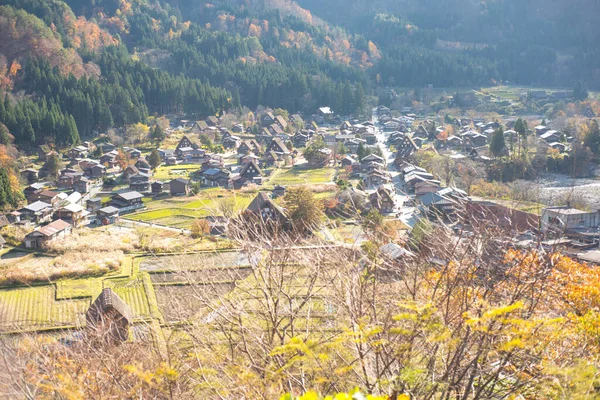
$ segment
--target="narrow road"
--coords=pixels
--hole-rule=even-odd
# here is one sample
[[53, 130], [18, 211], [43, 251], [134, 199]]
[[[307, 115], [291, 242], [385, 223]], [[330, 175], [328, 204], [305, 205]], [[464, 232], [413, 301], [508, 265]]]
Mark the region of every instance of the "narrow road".
[[394, 195], [396, 204], [396, 211], [399, 219], [407, 225], [412, 227], [412, 223], [408, 222], [413, 219], [414, 214], [416, 210], [415, 208], [407, 205], [410, 198], [404, 191], [404, 183], [401, 177], [394, 164], [395, 156], [390, 150], [387, 144], [387, 140], [389, 136], [380, 127], [376, 107], [372, 111], [372, 121], [375, 125], [375, 133], [377, 138], [378, 144], [381, 149], [387, 164], [387, 170], [390, 175], [396, 191]]

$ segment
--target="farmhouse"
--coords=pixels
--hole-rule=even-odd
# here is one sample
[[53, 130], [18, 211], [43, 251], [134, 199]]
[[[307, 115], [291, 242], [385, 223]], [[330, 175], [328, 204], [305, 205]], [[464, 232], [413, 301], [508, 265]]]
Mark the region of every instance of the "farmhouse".
[[96, 216], [96, 220], [98, 224], [106, 225], [114, 223], [118, 221], [119, 215], [119, 209], [112, 206], [108, 206], [97, 210]]
[[118, 193], [113, 196], [111, 200], [111, 204], [115, 207], [119, 208], [121, 213], [133, 211], [145, 207], [142, 201], [143, 195], [138, 192], [134, 191], [130, 191], [123, 193]]
[[24, 241], [26, 248], [40, 248], [45, 244], [55, 239], [69, 235], [73, 227], [68, 223], [60, 219], [32, 232], [25, 236]]
[[75, 227], [83, 226], [89, 223], [88, 218], [90, 212], [84, 209], [81, 205], [75, 204], [69, 204], [65, 206], [58, 209], [56, 213], [55, 217], [69, 223]]
[[25, 220], [30, 221], [36, 224], [40, 224], [51, 220], [53, 209], [51, 205], [47, 203], [40, 201], [36, 201], [20, 209], [19, 210], [21, 220]]
[[170, 181], [169, 186], [170, 194], [173, 196], [187, 196], [190, 191], [190, 181], [182, 178], [177, 178]]
[[392, 195], [389, 190], [384, 187], [385, 186], [380, 186], [376, 191], [369, 195], [369, 201], [372, 207], [376, 209], [382, 213], [391, 213], [394, 211], [395, 203]]
[[249, 205], [246, 211], [251, 213], [256, 216], [260, 217], [264, 221], [268, 221], [280, 223], [287, 223], [288, 219], [283, 209], [274, 203], [266, 192], [259, 192]]

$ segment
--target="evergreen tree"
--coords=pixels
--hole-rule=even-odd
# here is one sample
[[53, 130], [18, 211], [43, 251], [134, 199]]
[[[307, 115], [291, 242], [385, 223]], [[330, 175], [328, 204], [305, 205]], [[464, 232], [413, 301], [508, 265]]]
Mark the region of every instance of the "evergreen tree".
[[505, 151], [505, 147], [504, 132], [502, 127], [499, 127], [493, 134], [490, 143], [489, 148], [491, 153], [496, 157], [500, 156]]
[[155, 124], [151, 132], [151, 139], [158, 143], [160, 143], [166, 136], [162, 128], [157, 124]]
[[44, 168], [47, 172], [49, 177], [55, 178], [58, 176], [60, 169], [60, 160], [58, 155], [54, 154], [53, 154], [51, 155], [50, 155], [46, 162], [44, 166]]
[[8, 146], [11, 142], [10, 134], [7, 128], [4, 124], [0, 123], [0, 145]]
[[580, 101], [584, 100], [588, 98], [589, 94], [584, 84], [580, 81], [578, 81], [575, 86], [573, 92], [573, 98], [576, 100]]
[[161, 164], [161, 160], [162, 161], [158, 152], [157, 149], [154, 149], [150, 154], [148, 157], [148, 162], [154, 170], [155, 169]]

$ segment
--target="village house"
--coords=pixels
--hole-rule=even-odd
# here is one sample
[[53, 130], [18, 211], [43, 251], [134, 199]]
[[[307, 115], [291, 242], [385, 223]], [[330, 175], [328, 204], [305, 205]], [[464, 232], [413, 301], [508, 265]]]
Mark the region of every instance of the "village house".
[[425, 193], [425, 194], [417, 198], [423, 212], [430, 217], [434, 218], [443, 217], [441, 218], [447, 217], [453, 214], [455, 210], [456, 201], [446, 197], [442, 196], [437, 193]]
[[206, 121], [200, 120], [199, 121], [195, 121], [192, 126], [192, 132], [195, 133], [203, 133], [207, 131], [209, 127]]
[[184, 163], [191, 164], [199, 164], [203, 162], [208, 156], [205, 150], [201, 149], [192, 149], [190, 150], [182, 151], [181, 153], [184, 160]]
[[291, 153], [283, 141], [279, 138], [273, 138], [266, 150], [266, 152], [268, 152], [272, 151], [276, 153], [285, 159], [289, 157], [290, 157]]
[[236, 149], [238, 146], [240, 142], [240, 138], [238, 136], [230, 135], [228, 136], [223, 138], [221, 143], [225, 149]]
[[263, 114], [260, 119], [260, 122], [263, 127], [269, 126], [275, 122], [275, 117], [273, 113], [272, 112], [268, 112], [264, 114]]
[[267, 129], [272, 136], [279, 136], [284, 134], [284, 132], [278, 124], [270, 124]]
[[282, 131], [285, 131], [286, 127], [287, 129], [288, 124], [282, 116], [279, 115], [275, 117], [274, 123], [278, 125]]
[[169, 191], [172, 196], [185, 196], [189, 195], [190, 191], [190, 181], [186, 179], [181, 178], [177, 178], [169, 181]]
[[239, 176], [247, 180], [247, 181], [251, 181], [257, 183], [261, 183], [262, 171], [255, 161], [253, 160], [243, 165], [239, 172]]
[[369, 172], [364, 180], [365, 187], [377, 187], [385, 184], [390, 182], [391, 180], [389, 176], [385, 171], [378, 170], [374, 170]]
[[42, 183], [32, 183], [32, 184], [26, 187], [23, 191], [25, 198], [29, 198], [30, 197], [34, 194], [40, 193], [43, 189], [44, 191], [45, 185]]
[[79, 227], [87, 225], [89, 222], [88, 217], [90, 212], [84, 209], [81, 205], [75, 204], [67, 204], [57, 210], [55, 214], [55, 218], [62, 220], [70, 224], [75, 227]]
[[118, 222], [119, 216], [119, 209], [113, 206], [108, 206], [100, 209], [96, 211], [96, 223], [101, 225], [105, 225], [112, 224]]
[[269, 167], [274, 167], [279, 168], [286, 164], [285, 163], [284, 158], [279, 155], [273, 151], [268, 151], [263, 155], [262, 160], [263, 165]]
[[550, 130], [551, 129], [544, 125], [539, 125], [535, 127], [534, 130], [537, 136], [540, 136], [544, 134]]
[[309, 136], [308, 135], [301, 132], [298, 132], [293, 136], [292, 141], [295, 147], [297, 148], [301, 148], [306, 147], [307, 144], [309, 140]]
[[89, 154], [89, 152], [87, 148], [83, 146], [76, 146], [68, 151], [68, 157], [73, 160], [76, 159], [87, 158]]
[[383, 186], [380, 186], [377, 190], [369, 195], [369, 201], [372, 207], [376, 209], [382, 214], [389, 213], [393, 213], [395, 206], [395, 202], [391, 192]]
[[21, 216], [22, 214], [18, 211], [14, 210], [16, 211], [11, 211], [10, 213], [6, 215], [6, 217], [11, 224], [17, 224], [21, 222]]
[[201, 174], [202, 184], [206, 186], [213, 187], [222, 187], [229, 188], [231, 185], [231, 172], [225, 168], [220, 167], [216, 168], [211, 168], [206, 170]]
[[73, 191], [74, 190], [82, 194], [85, 194], [89, 192], [90, 186], [90, 180], [84, 176], [80, 176], [78, 180], [74, 183], [73, 187]]
[[173, 149], [157, 149], [157, 151], [160, 157], [163, 162], [166, 162], [169, 157], [175, 157], [175, 153]]
[[142, 201], [143, 195], [135, 191], [128, 191], [130, 192], [118, 193], [112, 196], [110, 204], [112, 205], [120, 210], [120, 213], [124, 213], [134, 211], [141, 208], [145, 207]]
[[101, 293], [86, 312], [86, 318], [87, 328], [91, 330], [96, 334], [106, 339], [107, 335], [113, 342], [117, 343], [126, 341], [129, 337], [129, 328], [133, 322], [133, 313], [130, 307], [110, 288], [104, 288]]
[[90, 213], [94, 213], [101, 208], [102, 208], [102, 199], [98, 197], [94, 197], [87, 200], [86, 205], [86, 210], [90, 212]]
[[[41, 201], [49, 204], [54, 207], [60, 201], [62, 197], [61, 193], [44, 189], [40, 191], [35, 193], [34, 193], [27, 197], [27, 201], [29, 204]], [[66, 195], [63, 196], [66, 197]]]
[[219, 125], [219, 121], [217, 117], [215, 116], [208, 116], [205, 121], [209, 127], [216, 127]]
[[545, 133], [541, 135], [540, 134], [540, 139], [544, 140], [547, 143], [551, 143], [558, 142], [560, 141], [563, 134], [555, 130], [550, 130]]
[[423, 195], [427, 193], [434, 193], [438, 192], [441, 188], [440, 184], [436, 182], [430, 181], [421, 181], [423, 182], [419, 182], [414, 185], [414, 194], [418, 197]]
[[27, 181], [29, 183], [33, 183], [38, 181], [39, 177], [39, 171], [35, 169], [31, 168], [28, 168], [21, 171], [20, 172], [21, 177]]
[[262, 151], [260, 144], [254, 139], [249, 139], [251, 140], [246, 140], [242, 141], [240, 145], [238, 146], [237, 151], [238, 154], [248, 154], [252, 153], [257, 155], [261, 153]]
[[25, 248], [40, 248], [51, 241], [70, 234], [72, 230], [72, 226], [68, 223], [59, 219], [26, 235], [24, 239]]
[[545, 233], [549, 232], [560, 233], [565, 233], [570, 230], [591, 229], [597, 230], [600, 226], [600, 211], [587, 212], [573, 208], [567, 205], [568, 206], [549, 207], [542, 210], [541, 223], [541, 230]]
[[286, 193], [286, 187], [281, 185], [277, 185], [273, 188], [272, 193], [272, 198], [275, 199], [279, 197], [284, 197]]
[[155, 195], [162, 193], [164, 190], [164, 182], [162, 181], [157, 181], [159, 180], [152, 182], [150, 186], [151, 186], [151, 193]]
[[150, 175], [145, 173], [140, 172], [130, 176], [129, 179], [129, 189], [140, 192], [145, 192], [149, 191], [150, 187]]
[[265, 222], [274, 222], [280, 224], [286, 224], [290, 222], [283, 208], [275, 204], [269, 196], [267, 192], [259, 192], [246, 209], [246, 211], [258, 217]]

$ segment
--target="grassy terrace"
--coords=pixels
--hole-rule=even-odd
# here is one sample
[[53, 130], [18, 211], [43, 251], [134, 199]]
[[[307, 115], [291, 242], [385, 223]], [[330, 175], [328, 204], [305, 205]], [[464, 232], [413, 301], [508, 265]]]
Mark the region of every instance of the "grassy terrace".
[[245, 209], [249, 204], [254, 196], [254, 194], [235, 192], [220, 188], [208, 188], [200, 191], [197, 195], [190, 197], [174, 197], [165, 199], [155, 200], [149, 198], [144, 201], [147, 209], [141, 212], [127, 215], [124, 218], [132, 220], [137, 220], [181, 228], [187, 228], [191, 227], [193, 220], [197, 218], [220, 214], [219, 205], [223, 202], [233, 201], [235, 209], [239, 211]]
[[158, 167], [154, 173], [153, 178], [157, 180], [167, 181], [172, 179], [181, 178], [188, 178], [191, 173], [198, 170], [201, 166], [198, 164], [180, 164], [182, 165], [166, 166], [162, 166]]
[[300, 185], [323, 184], [330, 183], [334, 177], [335, 169], [333, 168], [312, 168], [294, 167], [290, 169], [279, 169], [275, 171], [270, 178], [268, 184], [272, 186], [279, 185], [289, 186], [290, 185]]
[[103, 288], [111, 287], [130, 304], [136, 318], [145, 319], [150, 317], [151, 304], [146, 293], [146, 286], [135, 285], [144, 275], [133, 269], [133, 263], [131, 259], [127, 260], [119, 271], [100, 277], [62, 280], [52, 283], [19, 287], [6, 287], [0, 288], [0, 332], [21, 332], [60, 328], [79, 327], [85, 323], [85, 314], [91, 303], [100, 293]]

